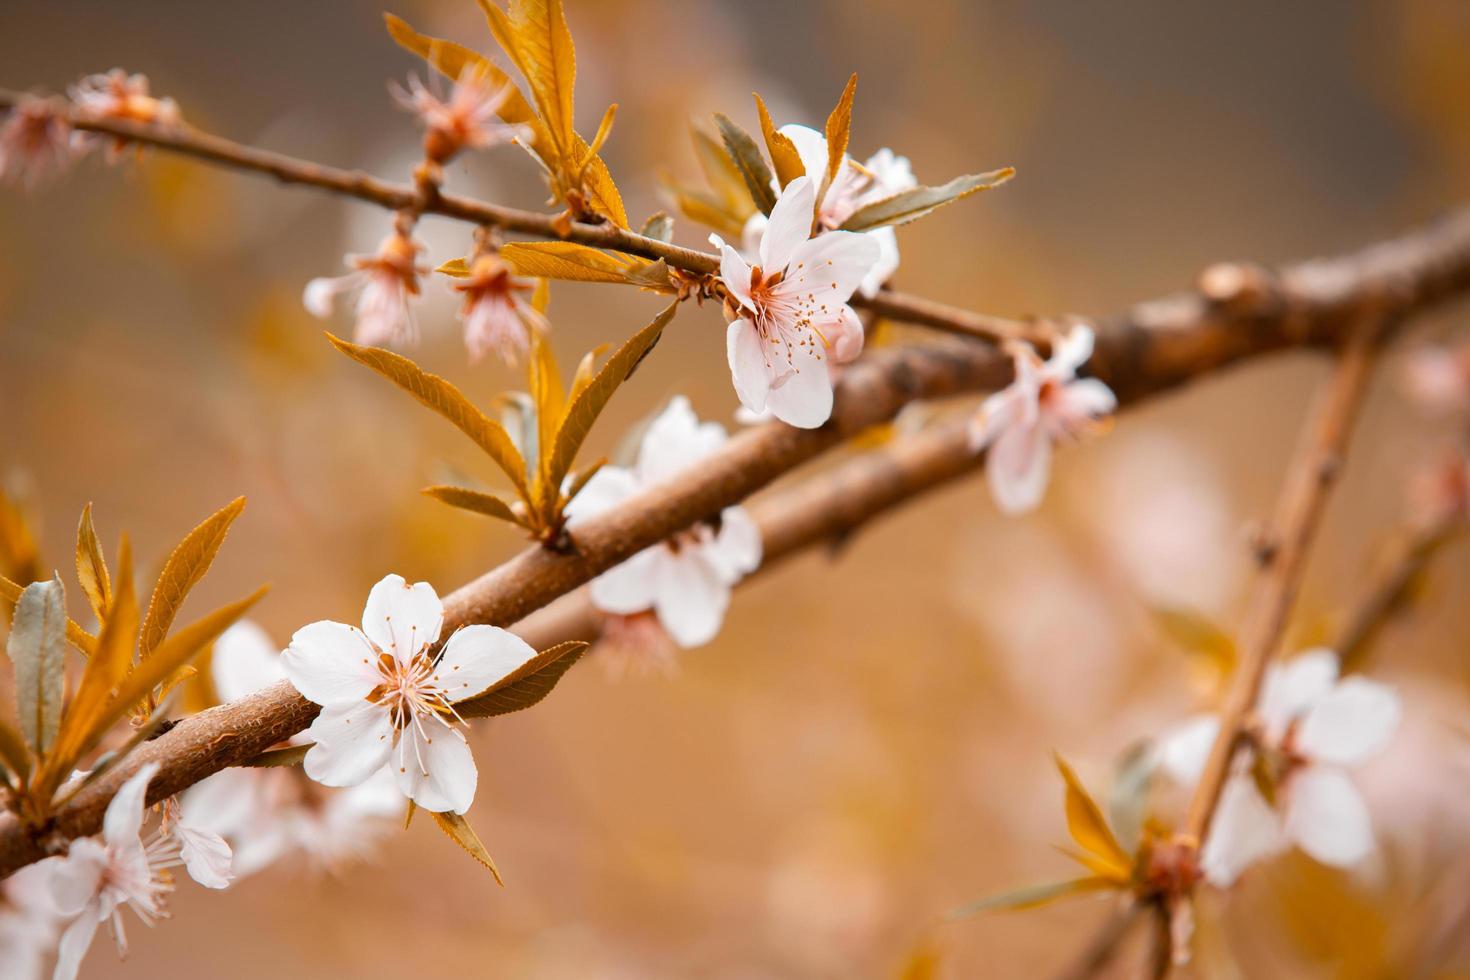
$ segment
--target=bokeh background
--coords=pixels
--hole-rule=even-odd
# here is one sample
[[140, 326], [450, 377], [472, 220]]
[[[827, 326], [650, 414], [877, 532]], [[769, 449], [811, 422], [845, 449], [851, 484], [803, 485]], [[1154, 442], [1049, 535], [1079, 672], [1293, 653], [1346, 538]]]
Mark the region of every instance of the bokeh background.
[[[1294, 354], [1250, 365], [1128, 413], [1107, 438], [1064, 453], [1043, 510], [1019, 521], [999, 518], [978, 479], [948, 489], [862, 533], [836, 558], [811, 553], [741, 590], [717, 642], [681, 657], [676, 675], [610, 679], [589, 659], [540, 707], [475, 729], [481, 786], [472, 817], [508, 878], [503, 891], [425, 821], [389, 838], [379, 861], [332, 879], [281, 866], [217, 895], [184, 885], [169, 923], [131, 930], [134, 953], [119, 965], [101, 937], [87, 964], [96, 977], [210, 976], [819, 977], [892, 977], [925, 952], [951, 977], [1044, 975], [1070, 962], [1109, 911], [1105, 900], [945, 924], [944, 911], [991, 892], [1068, 875], [1055, 748], [1100, 792], [1119, 753], [1199, 707], [1197, 671], [1157, 627], [1150, 608], [1183, 604], [1230, 626], [1248, 586], [1244, 528], [1268, 510], [1323, 362]], [[1013, 0], [570, 0], [583, 129], [613, 100], [623, 105], [606, 156], [637, 218], [662, 207], [660, 175], [695, 176], [686, 123], [722, 110], [753, 127], [752, 88], [763, 92], [778, 119], [820, 125], [850, 71], [860, 72], [853, 151], [896, 147], [926, 180], [1014, 164], [1014, 183], [902, 230], [901, 288], [994, 313], [1105, 311], [1184, 286], [1206, 262], [1242, 256], [1268, 262], [1345, 249], [1427, 217], [1470, 191], [1470, 10], [1463, 0], [1238, 0], [1232, 2]], [[390, 219], [370, 207], [158, 156], [110, 169], [95, 159], [39, 194], [0, 193], [0, 469], [36, 501], [49, 560], [66, 567], [76, 514], [91, 500], [108, 545], [128, 529], [148, 570], [195, 521], [242, 492], [251, 502], [192, 608], [274, 581], [257, 618], [281, 641], [311, 619], [355, 620], [369, 585], [391, 570], [450, 589], [522, 547], [512, 532], [421, 498], [416, 489], [451, 468], [495, 479], [462, 436], [333, 351], [298, 304], [302, 284], [377, 244]], [[1399, 687], [1409, 707], [1395, 746], [1362, 776], [1384, 844], [1381, 860], [1351, 876], [1291, 858], [1253, 873], [1232, 896], [1203, 906], [1201, 976], [1467, 976], [1467, 584], [1470, 556], [1459, 546], [1438, 562], [1416, 611], [1384, 636], [1370, 669]], [[143, 72], [199, 126], [274, 149], [406, 180], [418, 150], [414, 121], [391, 106], [385, 83], [422, 67], [386, 38], [377, 2], [0, 1], [0, 86], [52, 88], [115, 65]], [[1403, 398], [1396, 357], [1378, 381], [1307, 582], [1297, 632], [1310, 637], [1349, 598], [1402, 515], [1405, 476], [1444, 436]], [[688, 309], [596, 428], [596, 452], [677, 391], [706, 416], [734, 423], [719, 313]], [[658, 301], [631, 291], [568, 284], [554, 289], [551, 313], [562, 361], [646, 323]], [[485, 401], [521, 380], [497, 362], [467, 367], [446, 289], [430, 286], [418, 359]], [[455, 164], [450, 188], [530, 208], [545, 198], [527, 160], [510, 147]], [[487, 50], [493, 44], [471, 0], [397, 0], [389, 7], [423, 30]], [[430, 217], [421, 229], [435, 263], [467, 251], [467, 229]], [[1459, 932], [1428, 973], [1414, 955]], [[1448, 316], [1419, 326], [1420, 338], [1454, 329]], [[681, 220], [677, 240], [698, 245], [704, 233]]]

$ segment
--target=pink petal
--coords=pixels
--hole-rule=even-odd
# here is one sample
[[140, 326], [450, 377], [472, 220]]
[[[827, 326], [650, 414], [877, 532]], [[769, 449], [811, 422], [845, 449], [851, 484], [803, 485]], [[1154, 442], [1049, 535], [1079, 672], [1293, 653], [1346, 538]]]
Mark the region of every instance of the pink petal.
[[825, 361], [806, 347], [798, 347], [791, 353], [791, 370], [771, 387], [766, 397], [766, 405], [777, 418], [797, 428], [811, 429], [823, 425], [830, 417], [833, 405], [833, 392], [830, 374]]
[[986, 475], [995, 504], [1004, 514], [1015, 515], [1033, 510], [1041, 503], [1049, 478], [1052, 444], [1038, 426], [1012, 425], [1002, 431], [991, 446], [986, 464]]
[[766, 410], [769, 391], [775, 372], [767, 362], [762, 340], [753, 322], [742, 318], [731, 322], [727, 328], [727, 357], [735, 390], [742, 404], [750, 411], [760, 413]]
[[536, 651], [517, 636], [501, 628], [485, 625], [472, 625], [457, 630], [449, 639], [431, 677], [451, 701], [458, 701], [479, 694], [523, 665], [536, 655]]
[[385, 652], [393, 653], [401, 662], [407, 663], [424, 646], [437, 642], [442, 626], [443, 606], [432, 586], [425, 581], [409, 585], [402, 576], [390, 574], [378, 582], [370, 592], [363, 614], [363, 630]]
[[814, 217], [814, 202], [816, 190], [809, 175], [792, 180], [781, 192], [769, 217], [769, 222], [760, 242], [760, 265], [767, 274], [788, 268], [797, 254], [797, 249], [810, 238]]

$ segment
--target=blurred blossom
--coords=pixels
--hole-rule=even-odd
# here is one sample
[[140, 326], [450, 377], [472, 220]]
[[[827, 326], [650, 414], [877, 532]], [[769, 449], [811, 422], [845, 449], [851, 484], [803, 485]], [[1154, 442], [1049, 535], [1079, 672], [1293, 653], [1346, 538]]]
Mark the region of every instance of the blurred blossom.
[[1403, 374], [1403, 380], [1407, 392], [1424, 410], [1441, 415], [1463, 414], [1470, 409], [1470, 343], [1462, 343], [1452, 346], [1425, 345], [1414, 351], [1407, 360]]
[[670, 677], [677, 669], [676, 657], [677, 647], [655, 613], [650, 610], [627, 615], [606, 614], [601, 621], [601, 631], [595, 646], [597, 657], [609, 677], [615, 679], [631, 675], [662, 674]]
[[454, 84], [448, 99], [441, 99], [415, 76], [410, 76], [408, 90], [394, 84], [392, 88], [394, 98], [403, 108], [416, 114], [426, 130], [424, 144], [425, 156], [434, 163], [442, 165], [465, 149], [484, 149], [516, 140], [529, 138], [529, 127], [495, 122], [496, 115], [515, 88], [508, 80], [498, 87], [482, 72], [467, 64]]
[[486, 253], [476, 257], [471, 264], [469, 277], [452, 283], [452, 289], [463, 293], [463, 303], [458, 315], [464, 327], [464, 339], [472, 363], [478, 362], [489, 352], [497, 353], [507, 365], [514, 367], [529, 349], [532, 331], [544, 334], [550, 329], [547, 320], [520, 294], [532, 292], [533, 285], [513, 276], [510, 267], [496, 255]]
[[23, 95], [0, 126], [0, 182], [11, 182], [32, 190], [46, 180], [63, 172], [74, 161], [77, 151], [73, 145], [71, 128], [52, 100]]
[[52, 895], [51, 877], [57, 862], [52, 859], [21, 868], [0, 882], [0, 977], [4, 980], [38, 980], [43, 974], [43, 962], [55, 946], [58, 919]]
[[[1258, 705], [1259, 747], [1254, 769], [1248, 760], [1239, 760], [1227, 783], [1200, 858], [1208, 879], [1218, 887], [1229, 887], [1250, 864], [1295, 845], [1320, 862], [1337, 867], [1351, 867], [1368, 858], [1374, 847], [1369, 811], [1346, 771], [1360, 766], [1386, 746], [1398, 724], [1402, 707], [1393, 689], [1358, 676], [1339, 679], [1337, 654], [1325, 649], [1307, 651], [1267, 671]], [[1196, 785], [1220, 728], [1218, 719], [1211, 715], [1191, 720], [1160, 742], [1160, 761], [1165, 771], [1182, 784]], [[1264, 785], [1275, 799], [1275, 807], [1261, 792]]]
[[857, 354], [862, 327], [848, 300], [878, 260], [878, 246], [866, 235], [836, 231], [810, 237], [815, 191], [812, 178], [804, 176], [791, 181], [781, 193], [757, 248], [759, 263], [753, 266], [715, 234], [709, 239], [722, 253], [720, 277], [727, 290], [727, 354], [735, 388], [743, 405], [752, 412], [770, 411], [779, 419], [799, 428], [814, 428], [826, 422], [832, 412], [832, 382], [824, 361]]
[[1437, 458], [1422, 465], [1413, 472], [1408, 489], [1408, 516], [1410, 521], [1421, 527], [1431, 527], [1447, 521], [1464, 518], [1470, 510], [1470, 459], [1459, 448], [1450, 448], [1441, 452]]
[[[831, 184], [818, 207], [817, 220], [821, 231], [835, 231], [860, 208], [918, 186], [908, 158], [894, 154], [892, 150], [884, 147], [862, 164], [845, 155]], [[879, 245], [879, 258], [862, 280], [858, 290], [863, 296], [872, 297], [897, 270], [900, 260], [895, 228], [887, 226], [862, 233]], [[825, 135], [805, 126], [789, 123], [778, 130], [793, 142], [801, 159], [805, 173], [815, 180], [826, 173], [828, 165], [828, 147]], [[762, 237], [769, 222], [766, 215], [757, 210], [747, 221], [743, 235], [743, 253], [753, 264]]]
[[[148, 78], [140, 73], [130, 75], [122, 69], [116, 67], [109, 72], [85, 76], [68, 90], [77, 115], [99, 121], [109, 120], [174, 127], [183, 123], [179, 107], [172, 98], [157, 98], [151, 95]], [[108, 142], [108, 161], [116, 163], [127, 144], [124, 138], [110, 138]], [[77, 145], [88, 148], [104, 137], [95, 134], [81, 133], [76, 138]]]
[[354, 341], [360, 344], [375, 346], [398, 346], [415, 343], [418, 338], [417, 324], [409, 300], [419, 294], [418, 277], [428, 270], [416, 264], [416, 256], [422, 247], [406, 235], [396, 232], [383, 240], [376, 254], [348, 254], [344, 262], [355, 271], [339, 277], [319, 277], [308, 282], [303, 294], [303, 306], [315, 316], [324, 319], [331, 316], [335, 299], [341, 293], [356, 292]]
[[871, 953], [891, 912], [887, 888], [879, 872], [873, 846], [860, 829], [836, 820], [803, 826], [772, 867], [766, 885], [765, 903], [768, 929], [778, 948], [798, 962], [805, 974], [838, 976], [852, 975], [856, 966], [870, 961]]
[[[692, 648], [711, 642], [722, 625], [733, 585], [760, 566], [762, 546], [759, 530], [743, 506], [725, 508], [714, 525], [702, 523], [637, 554], [593, 580], [590, 591], [593, 604], [605, 612], [626, 617], [652, 609], [669, 636], [681, 647]], [[718, 422], [700, 422], [686, 398], [678, 395], [646, 429], [633, 468], [603, 466], [568, 505], [569, 525], [604, 512], [646, 488], [662, 484], [722, 447], [728, 436]]]
[[478, 772], [453, 705], [483, 692], [536, 655], [521, 639], [497, 627], [475, 625], [458, 628], [435, 656], [443, 620], [443, 604], [429, 583], [408, 584], [400, 575], [389, 575], [373, 586], [364, 609], [361, 629], [325, 620], [298, 629], [283, 657], [287, 677], [303, 696], [324, 708], [308, 731], [314, 742], [303, 763], [306, 774], [327, 786], [359, 786], [390, 764], [402, 794], [427, 811], [465, 813], [473, 802]]
[[[403, 798], [386, 767], [357, 787], [329, 791], [312, 782], [296, 767], [228, 768], [193, 786], [181, 796], [182, 816], [191, 826], [228, 838], [234, 851], [234, 873], [241, 878], [284, 858], [300, 853], [314, 866], [335, 872], [351, 861], [364, 859], [404, 810]], [[278, 650], [258, 624], [243, 620], [230, 627], [216, 642], [210, 661], [211, 679], [222, 702], [237, 700], [287, 678]], [[291, 741], [304, 742], [304, 734]]]
[[1015, 341], [1010, 348], [1015, 366], [1015, 379], [1007, 388], [986, 398], [971, 425], [971, 446], [974, 451], [990, 448], [985, 472], [996, 505], [1003, 513], [1018, 514], [1033, 510], [1041, 503], [1049, 478], [1053, 442], [1076, 439], [1099, 428], [1099, 419], [1116, 409], [1116, 398], [1105, 384], [1093, 378], [1077, 379], [1076, 372], [1092, 355], [1094, 337], [1090, 328], [1080, 325], [1055, 343], [1051, 357], [1044, 363], [1029, 344]]

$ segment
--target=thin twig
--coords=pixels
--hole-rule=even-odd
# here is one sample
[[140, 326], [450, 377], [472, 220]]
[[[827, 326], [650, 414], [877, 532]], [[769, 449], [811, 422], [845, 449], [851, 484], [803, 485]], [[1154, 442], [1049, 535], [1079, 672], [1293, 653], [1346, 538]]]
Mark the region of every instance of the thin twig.
[[1075, 963], [1057, 976], [1056, 980], [1088, 980], [1098, 975], [1112, 962], [1123, 942], [1141, 918], [1151, 907], [1145, 902], [1131, 900], [1125, 907], [1112, 913]]
[[1345, 451], [1366, 390], [1383, 320], [1377, 312], [1367, 310], [1342, 351], [1304, 443], [1291, 463], [1268, 537], [1257, 549], [1262, 566], [1237, 639], [1240, 659], [1225, 699], [1219, 731], [1190, 804], [1182, 830], [1184, 838], [1199, 847], [1205, 840], [1233, 759], [1259, 695], [1266, 669], [1278, 651], [1289, 614], [1298, 593], [1309, 552], [1330, 492], [1341, 472]]

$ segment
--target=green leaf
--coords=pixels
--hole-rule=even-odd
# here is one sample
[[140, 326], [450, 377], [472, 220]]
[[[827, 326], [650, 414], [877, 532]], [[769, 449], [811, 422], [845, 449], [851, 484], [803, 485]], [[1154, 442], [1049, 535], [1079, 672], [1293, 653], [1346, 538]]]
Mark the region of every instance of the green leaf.
[[1014, 911], [1042, 906], [1063, 898], [1092, 891], [1104, 890], [1115, 887], [1113, 883], [1101, 877], [1090, 876], [1084, 878], [1024, 887], [988, 897], [948, 912], [947, 919], [954, 920], [994, 911]]
[[107, 606], [111, 596], [111, 582], [103, 551], [92, 521], [92, 506], [89, 502], [85, 507], [78, 526], [75, 562], [78, 580], [99, 623], [105, 619]]
[[240, 766], [257, 768], [266, 767], [288, 767], [300, 765], [308, 751], [313, 747], [310, 743], [306, 745], [295, 745], [284, 748], [268, 750], [243, 762]]
[[478, 862], [490, 871], [499, 885], [504, 886], [504, 882], [491, 856], [465, 818], [461, 815], [450, 812], [440, 813], [434, 811], [433, 816], [437, 826]]
[[756, 206], [764, 213], [769, 215], [776, 202], [776, 194], [772, 187], [773, 177], [753, 138], [725, 115], [717, 113], [714, 117], [722, 139], [730, 158], [739, 172]]
[[1065, 806], [1069, 833], [1074, 841], [1087, 852], [1100, 860], [1100, 866], [1088, 861], [1089, 865], [1121, 882], [1127, 882], [1132, 876], [1132, 858], [1119, 844], [1107, 824], [1097, 804], [1082, 785], [1071, 768], [1059, 755], [1054, 755], [1055, 762], [1066, 783]]
[[514, 511], [509, 504], [490, 494], [456, 486], [436, 485], [422, 489], [423, 493], [450, 506], [497, 518], [524, 527], [525, 523]]
[[673, 219], [666, 212], [660, 211], [650, 215], [645, 222], [640, 233], [643, 237], [666, 243], [672, 242], [673, 232]]
[[775, 127], [765, 103], [759, 94], [754, 94], [764, 139], [780, 184], [783, 189], [793, 180], [805, 175], [805, 168], [794, 142]]
[[525, 462], [503, 427], [483, 414], [452, 384], [443, 378], [427, 373], [411, 360], [383, 349], [357, 345], [328, 334], [329, 341], [340, 351], [401, 387], [421, 403], [451, 422], [480, 446], [504, 472], [523, 497], [528, 491]]
[[22, 735], [36, 758], [43, 757], [55, 741], [60, 723], [64, 686], [65, 614], [65, 589], [57, 575], [52, 581], [33, 583], [24, 589], [17, 604], [6, 650], [13, 664], [18, 718]]
[[155, 585], [143, 623], [139, 643], [139, 659], [145, 659], [162, 642], [190, 591], [208, 571], [232, 524], [242, 511], [246, 502], [245, 497], [238, 497], [192, 529], [168, 557]]
[[582, 655], [589, 646], [584, 641], [566, 641], [543, 651], [480, 694], [455, 703], [455, 710], [462, 716], [468, 718], [496, 716], [528, 708], [542, 700], [554, 687], [565, 673]]
[[557, 433], [547, 469], [548, 482], [554, 487], [559, 487], [563, 478], [573, 466], [576, 454], [589, 433], [592, 426], [616, 390], [630, 375], [658, 340], [677, 310], [678, 304], [675, 300], [648, 325], [622, 345], [569, 405], [562, 424]]
[[890, 197], [867, 205], [857, 210], [839, 227], [842, 231], [867, 231], [886, 226], [902, 225], [922, 217], [939, 208], [974, 194], [1003, 184], [1014, 176], [1014, 168], [1007, 168], [982, 174], [961, 176], [939, 187], [919, 187], [900, 192]]

